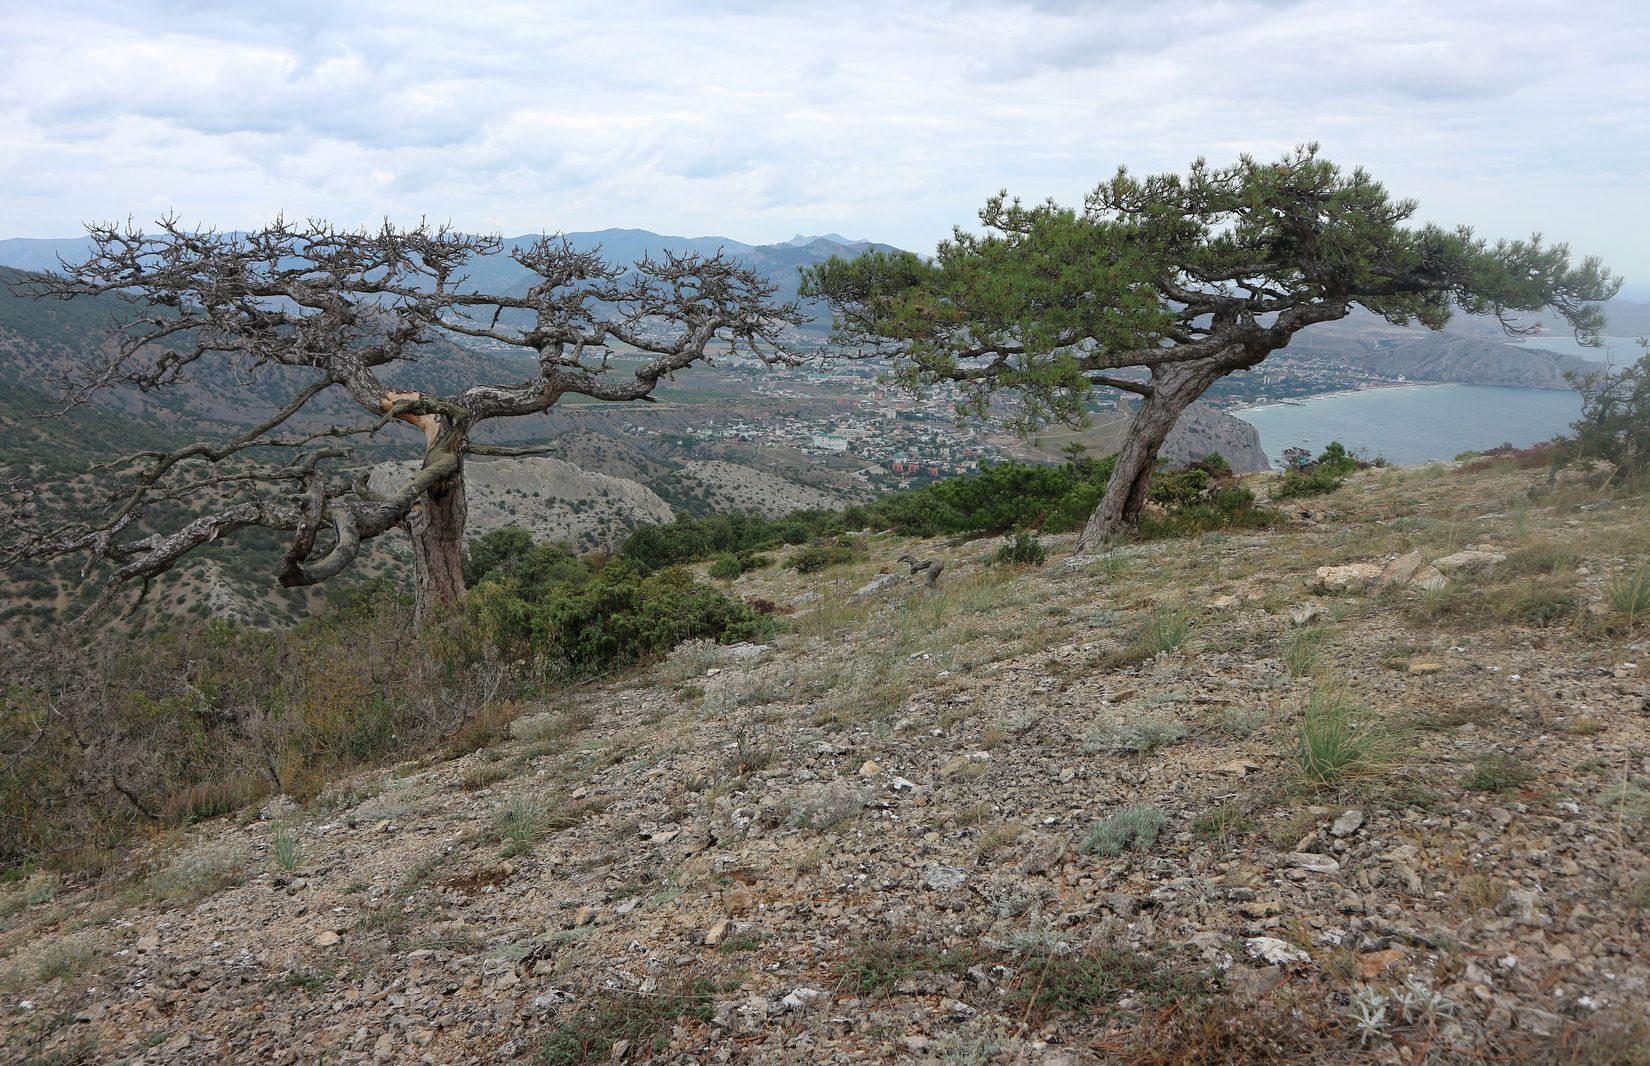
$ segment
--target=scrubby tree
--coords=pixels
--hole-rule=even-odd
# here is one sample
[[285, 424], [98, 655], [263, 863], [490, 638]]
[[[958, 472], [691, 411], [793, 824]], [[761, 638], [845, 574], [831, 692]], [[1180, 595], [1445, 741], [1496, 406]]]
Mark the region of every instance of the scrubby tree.
[[1614, 465], [1613, 475], [1631, 483], [1650, 471], [1650, 338], [1640, 338], [1639, 343], [1647, 352], [1634, 363], [1618, 369], [1608, 367], [1588, 373], [1568, 375], [1572, 385], [1582, 394], [1582, 415], [1571, 425], [1572, 435], [1559, 438], [1554, 458], [1554, 470], [1566, 465], [1588, 465], [1601, 460]]
[[[465, 278], [470, 263], [502, 251], [500, 240], [424, 225], [353, 232], [320, 222], [275, 224], [247, 234], [192, 232], [168, 217], [151, 234], [129, 226], [91, 225], [92, 255], [31, 285], [43, 297], [117, 296], [131, 311], [113, 327], [114, 344], [68, 387], [70, 403], [83, 402], [114, 386], [163, 391], [199, 374], [244, 381], [247, 408], [268, 401], [243, 432], [170, 450], [146, 450], [102, 466], [97, 473], [108, 491], [92, 509], [67, 514], [26, 485], [12, 485], [3, 502], [5, 560], [84, 556], [85, 572], [106, 582], [92, 611], [106, 607], [124, 584], [149, 581], [204, 545], [246, 530], [278, 530], [286, 545], [275, 576], [284, 587], [312, 585], [345, 571], [367, 541], [404, 526], [412, 536], [419, 615], [463, 592], [464, 473], [467, 456], [522, 452], [482, 445], [472, 435], [485, 421], [542, 413], [569, 394], [610, 401], [646, 400], [662, 380], [730, 345], [772, 362], [789, 359], [782, 332], [803, 320], [795, 304], [776, 302], [773, 284], [722, 255], [670, 254], [622, 267], [553, 235], [507, 251], [531, 279], [507, 292], [478, 292]], [[386, 376], [407, 362], [454, 357], [453, 338], [474, 338], [518, 348], [527, 356], [518, 380], [477, 381], [447, 392], [386, 384]], [[350, 444], [396, 426], [411, 427], [418, 468], [389, 485], [369, 487]], [[627, 374], [609, 364], [615, 348], [630, 349], [644, 360]]]
[[1417, 204], [1393, 198], [1361, 168], [1346, 174], [1308, 144], [1273, 163], [1246, 157], [1225, 168], [1198, 161], [1185, 173], [1138, 178], [1123, 170], [1089, 194], [1081, 211], [1046, 202], [1032, 207], [998, 194], [979, 213], [985, 233], [956, 232], [931, 261], [907, 252], [871, 254], [856, 260], [834, 259], [805, 272], [803, 294], [826, 301], [833, 313], [836, 354], [888, 360], [894, 377], [914, 390], [949, 382], [960, 388], [959, 415], [985, 415], [998, 392], [1014, 393], [1024, 424], [1081, 420], [1091, 391], [1103, 385], [1143, 396], [1104, 496], [1079, 539], [1080, 548], [1101, 543], [1139, 516], [1160, 446], [1185, 408], [1224, 375], [1255, 367], [1312, 324], [1341, 319], [1361, 306], [1393, 323], [1441, 328], [1454, 311], [1495, 315], [1510, 332], [1530, 332], [1514, 315], [1551, 308], [1569, 322], [1583, 341], [1594, 341], [1603, 319], [1595, 304], [1612, 296], [1619, 284], [1594, 257], [1573, 264], [1567, 248], [1540, 240], [1485, 242], [1468, 230], [1406, 225]]

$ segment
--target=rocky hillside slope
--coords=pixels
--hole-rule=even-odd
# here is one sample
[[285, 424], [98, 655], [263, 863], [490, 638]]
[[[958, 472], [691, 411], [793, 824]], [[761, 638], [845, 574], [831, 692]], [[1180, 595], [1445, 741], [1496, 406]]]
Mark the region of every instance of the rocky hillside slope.
[[305, 807], [279, 802], [151, 842], [94, 885], [35, 875], [0, 895], [0, 1036], [6, 1061], [539, 1063], [1643, 1063], [1650, 936], [1650, 631], [1613, 611], [1608, 590], [1650, 557], [1650, 501], [1564, 486], [1545, 495], [1543, 475], [1504, 469], [1465, 475], [1441, 467], [1367, 472], [1274, 531], [1136, 544], [1015, 573], [989, 567], [990, 541], [914, 546], [947, 564], [938, 588], [903, 580], [862, 591], [914, 545], [873, 535], [869, 560], [805, 577], [776, 565], [732, 585], [790, 610], [791, 628], [765, 646], [688, 646], [654, 668], [515, 709], [514, 740], [447, 761], [433, 756], [345, 782]]
[[1389, 377], [1404, 376], [1411, 380], [1550, 389], [1571, 389], [1565, 373], [1586, 373], [1599, 368], [1597, 364], [1575, 356], [1469, 336], [1436, 333], [1413, 343], [1366, 352], [1342, 354], [1337, 361], [1347, 366]]
[[[670, 507], [653, 492], [634, 481], [586, 471], [566, 461], [545, 456], [515, 459], [471, 460], [465, 464], [465, 482], [469, 522], [467, 529], [471, 537], [510, 525], [528, 530], [535, 539], [566, 542], [580, 552], [614, 551], [637, 525], [669, 523], [673, 517]], [[373, 470], [368, 486], [374, 489], [396, 483], [417, 468], [415, 463], [383, 464]]]

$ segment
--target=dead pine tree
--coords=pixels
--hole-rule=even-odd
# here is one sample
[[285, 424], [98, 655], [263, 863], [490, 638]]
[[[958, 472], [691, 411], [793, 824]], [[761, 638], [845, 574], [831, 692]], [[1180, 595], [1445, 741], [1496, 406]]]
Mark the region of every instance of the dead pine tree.
[[[67, 384], [68, 404], [88, 403], [109, 389], [158, 394], [197, 378], [232, 393], [247, 426], [241, 431], [170, 450], [136, 452], [92, 470], [103, 491], [93, 507], [69, 508], [37, 486], [15, 487], [0, 504], [0, 563], [76, 557], [103, 588], [85, 618], [104, 610], [129, 583], [147, 584], [205, 545], [254, 528], [279, 532], [286, 546], [273, 576], [283, 587], [309, 586], [345, 572], [368, 542], [403, 527], [411, 534], [418, 619], [464, 592], [465, 460], [545, 451], [485, 445], [474, 438], [484, 422], [541, 414], [569, 395], [622, 403], [648, 399], [659, 383], [721, 351], [740, 350], [771, 364], [793, 360], [783, 332], [805, 319], [794, 302], [778, 302], [774, 284], [723, 255], [672, 254], [620, 266], [554, 235], [516, 245], [427, 225], [347, 231], [324, 222], [276, 223], [246, 234], [193, 231], [166, 217], [153, 232], [117, 225], [91, 225], [92, 255], [28, 283], [30, 292], [45, 299], [106, 298], [122, 306], [109, 347]], [[355, 445], [397, 432], [418, 465], [391, 485], [370, 492]], [[479, 258], [507, 254], [531, 279], [506, 291], [479, 291], [466, 276]], [[521, 366], [479, 358], [454, 341], [489, 341], [522, 351]], [[612, 365], [616, 348], [630, 360], [623, 371]]]

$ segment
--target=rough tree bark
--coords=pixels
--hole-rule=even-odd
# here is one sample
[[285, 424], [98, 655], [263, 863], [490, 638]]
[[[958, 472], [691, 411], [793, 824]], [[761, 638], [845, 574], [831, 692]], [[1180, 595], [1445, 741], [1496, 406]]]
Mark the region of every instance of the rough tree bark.
[[1079, 552], [1095, 550], [1105, 545], [1126, 526], [1135, 524], [1145, 503], [1160, 449], [1185, 409], [1199, 398], [1215, 380], [1229, 372], [1221, 368], [1219, 360], [1154, 368], [1150, 388], [1132, 422], [1124, 444], [1118, 454], [1102, 500], [1085, 525], [1075, 548]]

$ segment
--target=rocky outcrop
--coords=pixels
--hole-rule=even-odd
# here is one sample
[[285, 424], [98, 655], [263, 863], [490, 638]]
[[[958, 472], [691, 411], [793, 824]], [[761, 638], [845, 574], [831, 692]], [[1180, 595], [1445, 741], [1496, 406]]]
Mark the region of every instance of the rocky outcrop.
[[1199, 402], [1188, 408], [1164, 443], [1159, 455], [1174, 465], [1201, 459], [1212, 453], [1220, 453], [1237, 473], [1243, 473], [1270, 470], [1270, 463], [1262, 446], [1258, 431], [1250, 424]]

